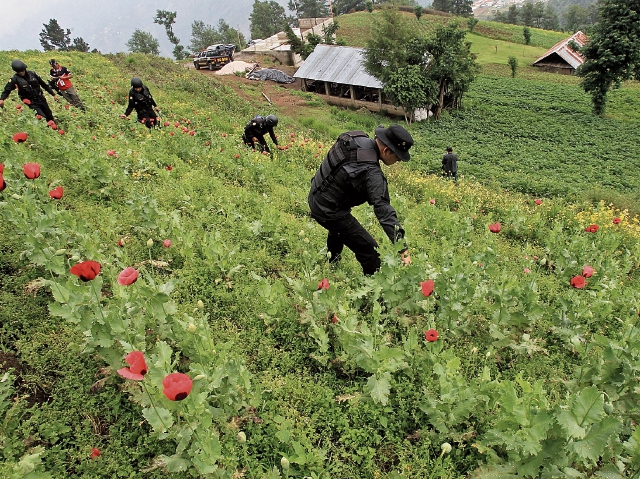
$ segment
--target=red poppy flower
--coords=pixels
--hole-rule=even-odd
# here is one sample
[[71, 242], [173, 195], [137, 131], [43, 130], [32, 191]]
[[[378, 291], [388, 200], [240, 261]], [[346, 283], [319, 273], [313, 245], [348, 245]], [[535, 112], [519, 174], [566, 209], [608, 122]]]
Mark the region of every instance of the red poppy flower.
[[12, 138], [14, 142], [20, 143], [24, 142], [27, 140], [27, 136], [28, 136], [26, 132], [17, 132], [19, 133], [15, 133]]
[[117, 156], [117, 154], [115, 150], [108, 150], [107, 153], [108, 156]]
[[138, 277], [138, 271], [132, 267], [127, 267], [119, 274], [117, 280], [118, 284], [122, 285], [122, 286], [126, 285], [130, 285], [137, 281]]
[[438, 338], [439, 334], [438, 333], [435, 329], [430, 329], [426, 331], [425, 332], [425, 340], [429, 342], [435, 342]]
[[31, 179], [35, 179], [39, 177], [41, 172], [41, 168], [39, 164], [37, 163], [28, 163], [24, 165], [23, 166], [23, 172], [26, 178]]
[[530, 269], [528, 268], [524, 268], [523, 271], [524, 274], [528, 274], [530, 273]]
[[488, 227], [489, 229], [492, 233], [496, 233], [500, 232], [501, 228], [501, 224], [498, 222], [496, 223], [490, 224]]
[[434, 289], [434, 284], [435, 284], [434, 280], [429, 279], [429, 280], [420, 283], [422, 293], [425, 297], [429, 297], [432, 293]]
[[322, 289], [327, 290], [328, 290], [330, 285], [329, 281], [325, 278], [323, 278], [318, 284], [318, 290]]
[[143, 353], [139, 351], [132, 351], [125, 357], [125, 361], [129, 364], [130, 368], [122, 368], [116, 371], [124, 378], [135, 380], [142, 380], [147, 373], [148, 369]]
[[58, 130], [58, 132], [60, 135], [64, 135], [65, 133], [65, 131], [61, 129], [62, 130]]
[[188, 375], [181, 373], [173, 373], [166, 376], [162, 381], [163, 387], [163, 393], [169, 400], [178, 401], [185, 399], [191, 391], [193, 382]]
[[616, 218], [613, 218], [613, 224], [617, 224], [621, 223], [622, 219], [618, 217], [614, 217]]
[[586, 232], [589, 232], [594, 233], [598, 231], [599, 227], [597, 224], [594, 224], [587, 226], [585, 229]]
[[593, 267], [586, 265], [588, 266], [584, 266], [582, 273], [582, 276], [585, 278], [589, 278], [592, 276], [595, 271]]
[[580, 289], [584, 288], [586, 282], [584, 277], [580, 275], [576, 276], [574, 276], [570, 281], [571, 286], [575, 288]]
[[167, 239], [166, 238], [163, 242], [164, 247], [169, 248], [172, 244], [171, 240]]
[[38, 120], [42, 119], [42, 116], [38, 114], [37, 113], [36, 117]]
[[332, 323], [338, 323], [339, 319], [337, 316], [337, 315], [334, 314], [333, 318], [332, 319]]
[[1, 173], [0, 174], [0, 192], [3, 191], [6, 187], [7, 186]]
[[77, 276], [83, 281], [89, 281], [94, 279], [99, 273], [101, 268], [100, 264], [94, 261], [88, 260], [77, 264], [70, 269], [71, 273]]
[[3, 174], [4, 170], [4, 166], [1, 162], [0, 164], [0, 174]]
[[540, 205], [542, 204], [542, 200], [540, 199], [535, 199], [534, 202], [536, 205]]
[[63, 195], [63, 187], [61, 186], [59, 186], [53, 189], [54, 190], [49, 191], [49, 196], [54, 199], [61, 199]]
[[432, 204], [432, 205], [436, 203], [436, 200], [432, 198], [432, 199], [429, 200], [430, 204]]
[[94, 460], [101, 455], [101, 451], [97, 448], [91, 448], [91, 459]]
[[31, 104], [31, 101], [28, 99], [26, 98], [22, 100], [24, 104], [29, 105]]
[[172, 165], [169, 165], [165, 168], [169, 171], [171, 171], [173, 169]]

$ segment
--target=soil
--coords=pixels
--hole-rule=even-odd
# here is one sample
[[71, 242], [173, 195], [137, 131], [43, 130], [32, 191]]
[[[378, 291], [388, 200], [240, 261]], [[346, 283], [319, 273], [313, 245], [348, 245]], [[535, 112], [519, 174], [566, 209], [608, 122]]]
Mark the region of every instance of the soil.
[[[248, 100], [250, 99], [241, 87], [244, 85], [250, 85], [254, 87], [260, 85], [261, 92], [277, 107], [279, 112], [285, 116], [296, 118], [302, 114], [307, 105], [305, 100], [298, 96], [289, 94], [286, 90], [301, 90], [301, 80], [297, 79], [292, 84], [283, 84], [270, 81], [262, 81], [252, 80], [232, 74], [228, 75], [215, 75], [216, 71], [211, 71], [204, 69], [200, 69], [199, 72], [204, 75], [211, 76], [233, 89], [240, 97]], [[234, 54], [234, 61], [243, 61], [249, 63], [254, 63], [258, 60], [258, 64], [264, 68], [274, 68], [282, 71], [291, 77], [297, 71], [297, 67], [281, 65], [261, 65], [259, 60], [252, 55], [240, 54]], [[189, 68], [193, 69], [193, 64], [187, 64]]]

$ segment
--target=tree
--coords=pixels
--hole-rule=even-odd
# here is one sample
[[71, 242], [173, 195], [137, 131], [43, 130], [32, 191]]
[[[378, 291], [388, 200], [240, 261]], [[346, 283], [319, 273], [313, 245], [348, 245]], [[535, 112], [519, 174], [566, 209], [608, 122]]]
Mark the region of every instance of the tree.
[[511, 69], [512, 78], [515, 78], [518, 65], [518, 61], [516, 57], [514, 56], [509, 56], [508, 59], [508, 63]]
[[547, 4], [542, 21], [541, 28], [548, 30], [559, 30], [559, 21], [558, 16], [555, 10], [551, 5]]
[[472, 0], [452, 0], [452, 6], [450, 12], [456, 15], [464, 17], [469, 17], [473, 15], [472, 4]]
[[183, 46], [179, 45], [180, 41], [173, 32], [172, 27], [178, 12], [172, 12], [164, 10], [157, 10], [153, 22], [164, 26], [169, 40], [174, 45], [173, 54], [175, 59], [181, 60], [187, 57], [187, 54]]
[[602, 0], [600, 5], [599, 22], [595, 25], [589, 42], [580, 50], [586, 61], [578, 68], [577, 73], [582, 79], [581, 85], [587, 93], [591, 95], [594, 113], [600, 115], [604, 114], [609, 88], [619, 88], [623, 81], [633, 78], [640, 81], [640, 0], [630, 0], [623, 2], [616, 0]]
[[[405, 17], [394, 8], [386, 8], [375, 20], [364, 53], [364, 68], [383, 83], [385, 94], [396, 104], [407, 106], [411, 109], [432, 104], [437, 105], [435, 117], [439, 118], [446, 101], [455, 108], [461, 104], [462, 97], [475, 77], [478, 68], [470, 52], [470, 44], [465, 41], [466, 32], [455, 22], [446, 26], [438, 25], [430, 37], [419, 37], [417, 32], [412, 29]], [[413, 91], [404, 91], [409, 86]]]
[[41, 45], [45, 51], [59, 50], [60, 51], [68, 51], [71, 44], [71, 29], [63, 30], [55, 19], [50, 19], [49, 24], [43, 24], [44, 28], [39, 35]]
[[240, 50], [246, 47], [246, 40], [243, 34], [238, 31], [230, 26], [227, 22], [220, 18], [218, 25], [218, 31], [222, 40], [222, 43], [232, 44], [236, 45], [236, 49]]
[[[332, 2], [333, 10], [334, 15], [336, 16], [348, 13], [352, 11], [365, 11], [366, 7], [367, 0], [336, 0]], [[371, 2], [373, 7], [373, 2]]]
[[416, 5], [414, 8], [414, 13], [418, 21], [419, 21], [422, 15], [423, 11], [423, 7], [419, 5]]
[[507, 17], [506, 23], [513, 24], [515, 24], [514, 25], [518, 23], [519, 12], [517, 7], [515, 4], [511, 4], [509, 8], [507, 13]]
[[289, 0], [288, 5], [289, 10], [295, 12], [297, 18], [323, 18], [329, 16], [329, 9], [326, 0]]
[[252, 38], [266, 38], [286, 29], [287, 25], [291, 26], [296, 24], [296, 19], [292, 17], [287, 16], [283, 7], [273, 0], [268, 0], [262, 1], [258, 0], [254, 0], [253, 9], [249, 17], [250, 23], [250, 31]]
[[567, 12], [564, 17], [565, 23], [566, 28], [571, 31], [575, 32], [583, 28], [588, 22], [589, 12], [588, 8], [575, 4], [570, 6]]
[[531, 39], [531, 31], [529, 27], [527, 26], [526, 25], [523, 29], [523, 36], [525, 41], [525, 45], [530, 45]]
[[69, 50], [81, 52], [88, 52], [90, 48], [88, 44], [84, 41], [82, 37], [76, 37], [78, 38], [74, 38], [73, 42], [69, 48]]
[[467, 20], [468, 30], [469, 32], [473, 32], [474, 29], [477, 24], [478, 24], [479, 20], [473, 17], [471, 17]]
[[192, 35], [190, 45], [191, 52], [196, 52], [201, 51], [207, 48], [207, 46], [218, 43], [222, 43], [222, 38], [218, 31], [210, 25], [207, 25], [202, 21], [197, 20], [192, 23]]
[[519, 14], [520, 20], [522, 24], [529, 27], [533, 26], [535, 13], [534, 8], [534, 4], [527, 1], [521, 9], [520, 8]]
[[451, 12], [453, 7], [453, 0], [433, 0], [431, 7], [433, 9], [445, 12]]
[[126, 44], [130, 52], [155, 55], [159, 55], [159, 41], [153, 37], [151, 33], [146, 32], [136, 29], [129, 40]]

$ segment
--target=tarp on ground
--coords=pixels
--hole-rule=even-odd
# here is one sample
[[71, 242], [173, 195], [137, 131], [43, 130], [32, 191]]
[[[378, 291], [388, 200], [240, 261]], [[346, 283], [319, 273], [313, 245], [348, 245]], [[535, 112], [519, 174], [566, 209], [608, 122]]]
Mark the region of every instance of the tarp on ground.
[[279, 70], [275, 69], [260, 69], [262, 70], [255, 71], [249, 74], [246, 78], [253, 80], [271, 80], [275, 82], [282, 83], [292, 83], [296, 80], [294, 78]]

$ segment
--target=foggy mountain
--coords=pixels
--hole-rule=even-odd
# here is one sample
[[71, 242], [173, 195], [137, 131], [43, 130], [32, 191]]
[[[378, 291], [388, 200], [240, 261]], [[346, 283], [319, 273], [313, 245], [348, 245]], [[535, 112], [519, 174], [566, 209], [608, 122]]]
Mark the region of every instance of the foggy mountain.
[[[187, 50], [191, 39], [191, 24], [195, 19], [217, 28], [220, 19], [224, 19], [232, 28], [236, 28], [249, 40], [249, 19], [253, 6], [253, 0], [236, 0], [232, 1], [214, 0], [107, 0], [103, 1], [91, 0], [31, 0], [27, 7], [18, 2], [13, 2], [3, 5], [2, 12], [3, 21], [0, 27], [0, 50], [26, 50], [33, 49], [42, 50], [39, 40], [39, 34], [50, 19], [55, 18], [63, 29], [71, 29], [71, 38], [82, 37], [92, 49], [96, 48], [103, 53], [127, 52], [126, 43], [136, 28], [151, 33], [160, 43], [161, 55], [170, 57], [174, 46], [168, 41], [164, 26], [152, 23], [157, 10], [177, 11], [176, 22], [173, 26], [173, 31]], [[287, 10], [288, 0], [276, 0]]]

